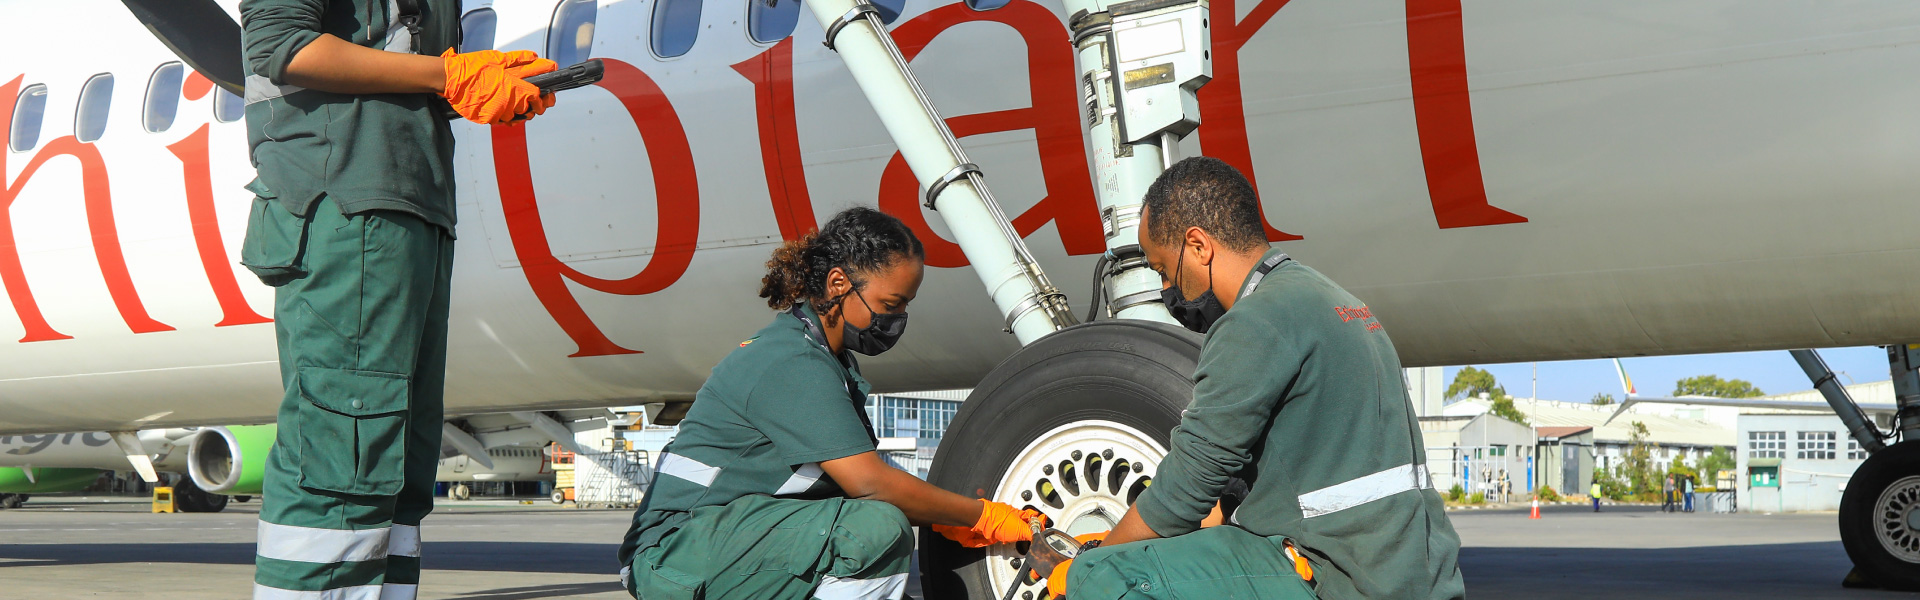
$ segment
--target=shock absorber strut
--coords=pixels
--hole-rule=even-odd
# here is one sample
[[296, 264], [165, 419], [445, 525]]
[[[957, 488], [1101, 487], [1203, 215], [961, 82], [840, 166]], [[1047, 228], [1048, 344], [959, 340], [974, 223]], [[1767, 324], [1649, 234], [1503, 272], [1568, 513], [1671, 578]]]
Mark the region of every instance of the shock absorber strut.
[[1161, 278], [1149, 268], [1136, 242], [1144, 195], [1154, 179], [1177, 159], [1179, 141], [1200, 124], [1196, 91], [1211, 79], [1209, 12], [1207, 0], [1066, 0], [1084, 106], [1095, 181], [1108, 247], [1108, 267], [1099, 274], [1105, 313], [1117, 317], [1173, 322], [1159, 301]]
[[992, 196], [981, 171], [967, 156], [920, 86], [894, 42], [877, 19], [877, 9], [865, 0], [807, 0], [806, 4], [825, 30], [825, 44], [842, 58], [926, 193], [926, 206], [939, 212], [1006, 319], [1006, 328], [1024, 345], [1076, 322], [1063, 295], [1050, 282]]

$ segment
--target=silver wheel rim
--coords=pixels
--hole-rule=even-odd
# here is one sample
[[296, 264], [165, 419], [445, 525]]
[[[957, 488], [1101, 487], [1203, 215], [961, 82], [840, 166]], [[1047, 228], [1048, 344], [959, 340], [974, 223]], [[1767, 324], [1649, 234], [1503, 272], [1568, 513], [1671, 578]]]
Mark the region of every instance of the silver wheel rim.
[[1920, 563], [1920, 531], [1914, 530], [1915, 512], [1920, 510], [1920, 476], [1909, 476], [1896, 481], [1883, 490], [1876, 503], [1873, 523], [1876, 535], [1882, 547], [1895, 557], [1910, 563]]
[[[1125, 514], [1131, 496], [1147, 486], [1167, 452], [1163, 446], [1138, 430], [1123, 424], [1099, 419], [1065, 424], [1039, 436], [1021, 450], [996, 487], [992, 499], [1018, 507], [1031, 506], [1046, 514], [1053, 526], [1075, 535], [1108, 530]], [[991, 591], [997, 597], [1012, 584], [1018, 573], [1016, 545], [1000, 544], [987, 548]], [[1036, 598], [1044, 598], [1044, 582], [1034, 582], [1022, 586]], [[1042, 495], [1044, 490], [1052, 490], [1052, 497]], [[1072, 470], [1062, 468], [1062, 463], [1070, 463]], [[1126, 467], [1115, 472], [1124, 459]]]

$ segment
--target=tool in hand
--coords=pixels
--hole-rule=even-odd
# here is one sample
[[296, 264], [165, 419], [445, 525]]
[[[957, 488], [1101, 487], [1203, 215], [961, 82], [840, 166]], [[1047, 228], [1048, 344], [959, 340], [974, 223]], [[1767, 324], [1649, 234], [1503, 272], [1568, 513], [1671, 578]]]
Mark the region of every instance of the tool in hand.
[[1046, 581], [1056, 567], [1076, 557], [1079, 553], [1097, 546], [1101, 543], [1097, 540], [1083, 544], [1072, 535], [1060, 530], [1046, 527], [1038, 520], [1030, 523], [1034, 531], [1033, 540], [1002, 600], [1012, 600], [1023, 583], [1022, 574], [1028, 571], [1034, 572], [1036, 581]]
[[599, 82], [604, 77], [604, 66], [601, 59], [591, 59], [546, 73], [525, 78], [526, 82], [540, 88], [542, 93], [551, 93], [583, 87]]

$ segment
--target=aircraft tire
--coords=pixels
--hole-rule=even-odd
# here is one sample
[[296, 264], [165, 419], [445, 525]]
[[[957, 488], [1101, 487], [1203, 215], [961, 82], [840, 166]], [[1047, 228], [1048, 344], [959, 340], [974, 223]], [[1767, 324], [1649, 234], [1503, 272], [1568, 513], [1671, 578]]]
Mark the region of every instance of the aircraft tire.
[[11, 509], [15, 509], [21, 507], [29, 497], [27, 495], [19, 494], [6, 494], [0, 496], [0, 508]]
[[471, 495], [471, 490], [467, 485], [455, 483], [449, 490], [449, 498], [458, 501], [464, 501], [470, 499]]
[[[930, 467], [930, 482], [966, 496], [1008, 501], [1016, 506], [1035, 505], [1056, 519], [1055, 525], [1078, 535], [1087, 527], [1111, 528], [1094, 520], [1073, 529], [1059, 518], [1084, 514], [1089, 501], [1104, 503], [1099, 514], [1116, 521], [1153, 472], [1115, 469], [1123, 456], [1107, 456], [1105, 477], [1092, 465], [1101, 448], [1135, 454], [1135, 463], [1156, 465], [1163, 458], [1170, 434], [1192, 397], [1191, 375], [1197, 363], [1201, 337], [1177, 326], [1153, 322], [1116, 320], [1082, 324], [1043, 338], [1007, 358], [981, 381], [955, 416]], [[929, 600], [1001, 598], [1013, 572], [1014, 548], [966, 549], [924, 527], [921, 532], [923, 590]], [[1066, 487], [1069, 468], [1053, 476], [1051, 452], [1070, 455], [1088, 484], [1054, 489], [1054, 495], [1023, 499], [1018, 496], [1028, 485], [1013, 478], [1038, 464]], [[1044, 598], [1042, 586], [1030, 585], [1024, 589]], [[1121, 480], [1101, 488], [1098, 481]]]
[[215, 513], [223, 511], [229, 500], [228, 496], [206, 492], [197, 486], [190, 477], [183, 477], [174, 485], [174, 490], [176, 506], [180, 512], [199, 513]]
[[233, 502], [244, 503], [249, 502], [253, 497], [249, 495], [238, 495], [236, 496], [232, 496], [230, 497]]
[[1843, 495], [1839, 510], [1839, 521], [1842, 543], [1858, 574], [1870, 583], [1882, 588], [1912, 591], [1920, 590], [1920, 439], [1892, 445], [1870, 456], [1853, 474]]

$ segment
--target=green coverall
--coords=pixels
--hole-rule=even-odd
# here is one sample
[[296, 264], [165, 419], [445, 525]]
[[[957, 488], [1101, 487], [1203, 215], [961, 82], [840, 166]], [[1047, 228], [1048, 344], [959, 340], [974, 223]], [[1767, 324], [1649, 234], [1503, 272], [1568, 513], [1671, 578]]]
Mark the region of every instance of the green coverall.
[[390, 25], [389, 0], [247, 0], [240, 5], [247, 76], [246, 117], [256, 179], [247, 187], [256, 194], [240, 261], [276, 289], [274, 313], [284, 394], [278, 413], [278, 434], [267, 460], [256, 552], [255, 599], [412, 599], [420, 578], [420, 522], [432, 509], [435, 472], [440, 450], [454, 216], [451, 132], [435, 94], [342, 95], [285, 85], [286, 68], [293, 56], [322, 34], [389, 51], [438, 55], [458, 39], [458, 0], [421, 0], [418, 32]]
[[[1369, 308], [1323, 275], [1272, 250], [1263, 257], [1262, 265], [1279, 265], [1266, 274], [1250, 273], [1234, 306], [1208, 330], [1195, 376], [1194, 400], [1172, 434], [1170, 453], [1133, 507], [1146, 524], [1163, 538], [1094, 549], [1076, 559], [1069, 573], [1068, 596], [1073, 600], [1125, 598], [1461, 598], [1465, 588], [1457, 566], [1458, 540], [1427, 472], [1422, 438], [1393, 345]], [[1198, 529], [1235, 476], [1250, 488], [1224, 526]], [[1314, 567], [1313, 590], [1297, 576], [1281, 547], [1290, 539]]]
[[864, 408], [868, 387], [850, 353], [833, 356], [825, 345], [813, 310], [804, 307], [776, 315], [773, 322], [718, 363], [657, 463], [654, 481], [618, 553], [624, 586], [642, 600], [688, 600], [699, 598], [805, 599], [899, 599], [904, 591], [913, 542], [909, 522], [896, 507], [877, 501], [847, 499], [844, 492], [821, 468], [818, 463], [872, 451], [877, 447]]

